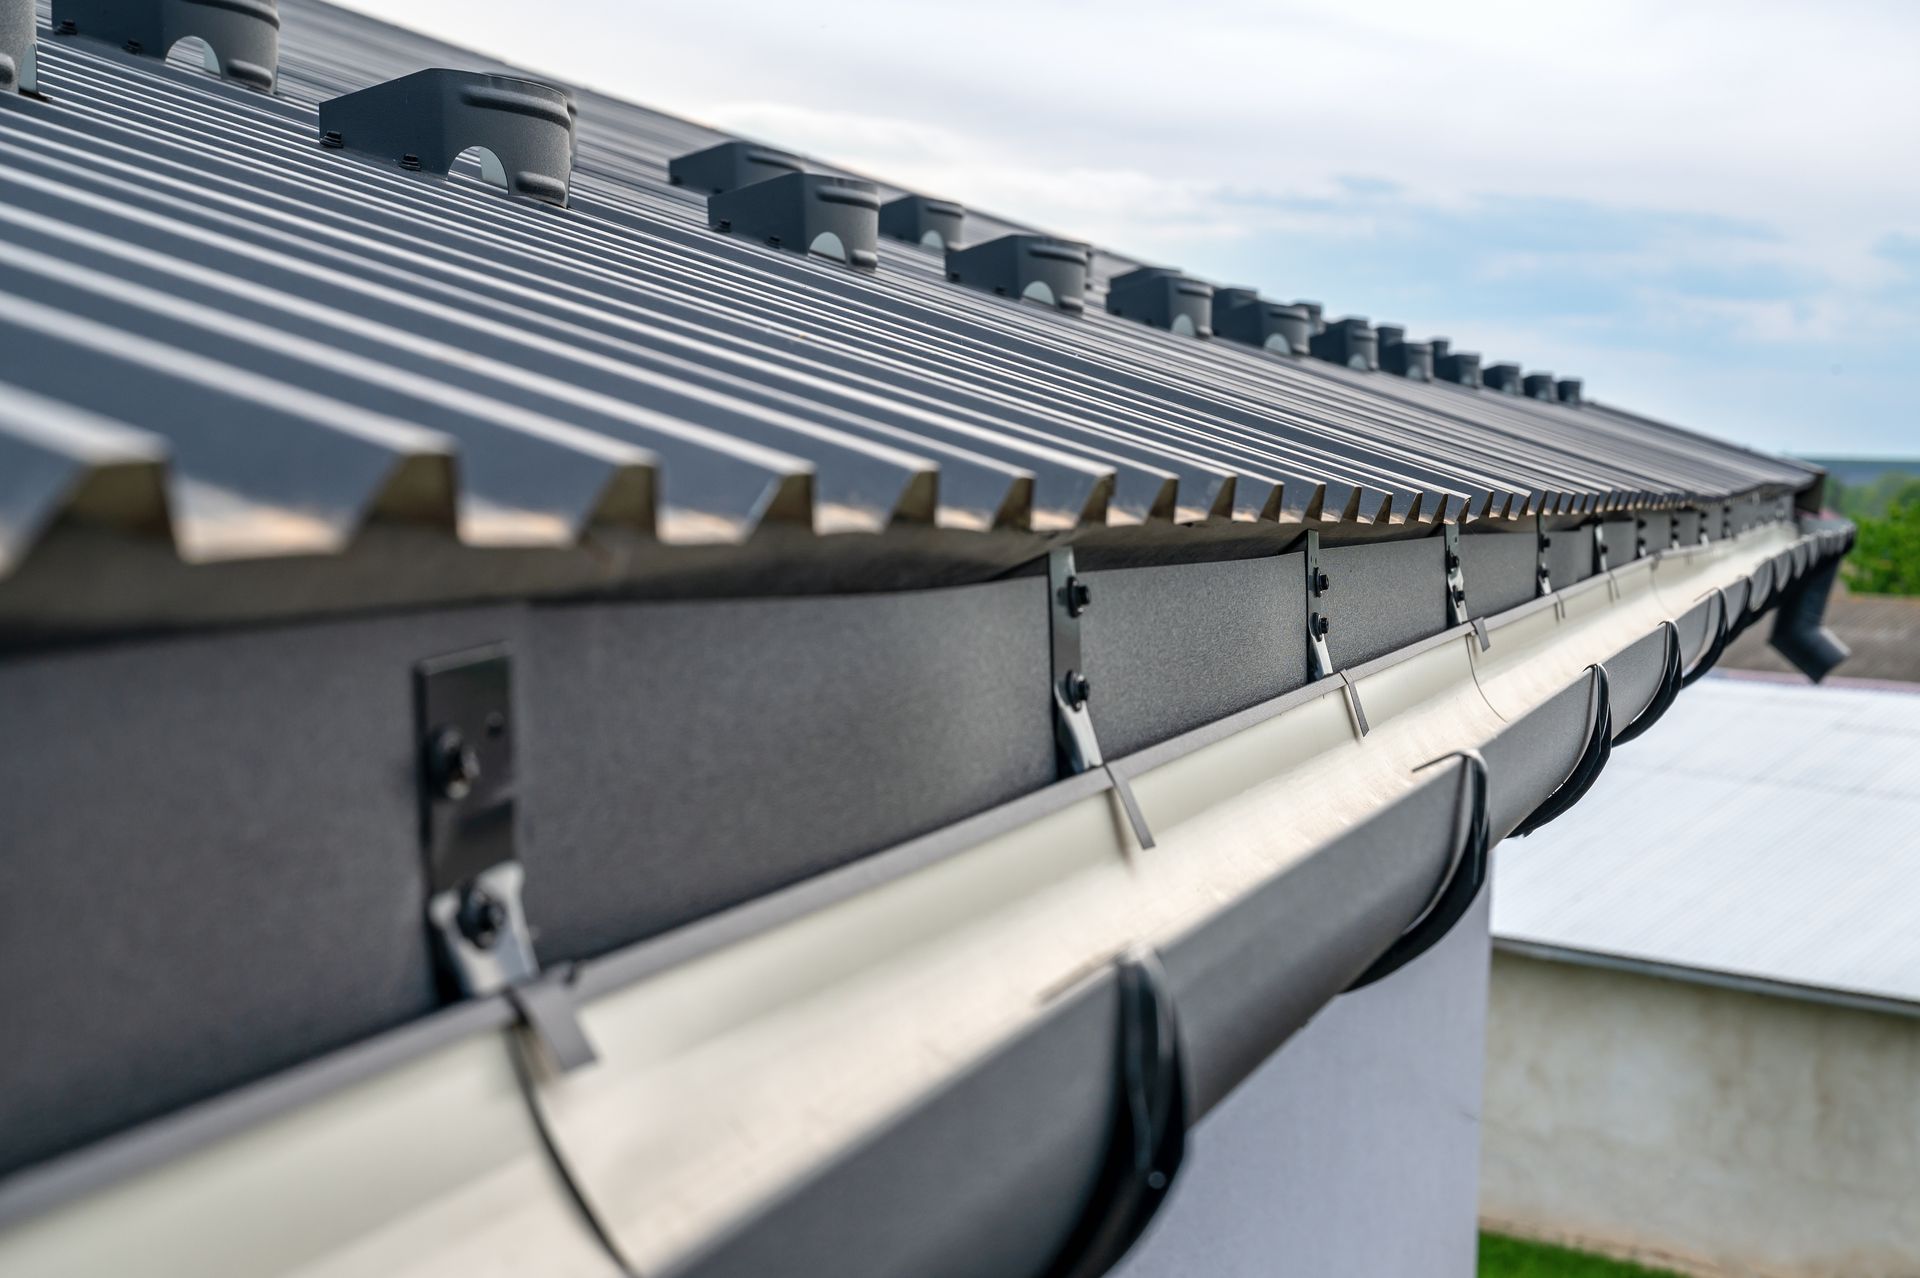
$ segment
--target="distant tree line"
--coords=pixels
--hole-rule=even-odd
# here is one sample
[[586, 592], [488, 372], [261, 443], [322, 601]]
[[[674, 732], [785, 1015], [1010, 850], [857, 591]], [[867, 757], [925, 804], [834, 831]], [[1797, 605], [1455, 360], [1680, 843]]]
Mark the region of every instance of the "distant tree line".
[[1858, 538], [1843, 568], [1848, 589], [1855, 592], [1920, 596], [1920, 472], [1888, 471], [1865, 485], [1846, 485], [1830, 478], [1826, 487], [1829, 507], [1858, 525]]

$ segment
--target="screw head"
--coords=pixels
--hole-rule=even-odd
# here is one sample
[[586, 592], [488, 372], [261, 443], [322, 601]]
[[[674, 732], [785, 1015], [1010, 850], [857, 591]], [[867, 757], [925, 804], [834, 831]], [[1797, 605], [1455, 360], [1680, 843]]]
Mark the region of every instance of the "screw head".
[[510, 923], [510, 914], [505, 905], [489, 893], [477, 887], [469, 887], [463, 894], [455, 921], [461, 933], [470, 943], [483, 950], [493, 948]]
[[402, 156], [399, 162], [401, 168], [411, 171], [418, 171], [421, 167], [421, 163], [418, 157], [410, 152]]
[[1069, 705], [1076, 709], [1084, 706], [1090, 696], [1090, 680], [1081, 672], [1070, 670], [1062, 678], [1062, 691]]
[[1323, 638], [1330, 632], [1330, 623], [1328, 617], [1315, 613], [1310, 622], [1310, 632], [1317, 637]]
[[1324, 570], [1316, 569], [1312, 584], [1314, 593], [1319, 594], [1327, 593], [1330, 588], [1330, 578]]
[[468, 796], [481, 775], [481, 764], [477, 753], [456, 727], [445, 727], [433, 733], [428, 744], [427, 767], [429, 780], [434, 790], [444, 798], [458, 801]]
[[322, 146], [331, 149], [338, 149], [344, 146], [342, 134], [334, 129], [323, 132], [322, 139]]
[[1445, 562], [1446, 570], [1450, 572], [1457, 570], [1461, 567], [1460, 555], [1450, 552], [1446, 555]]
[[1077, 618], [1087, 610], [1091, 601], [1090, 587], [1076, 576], [1069, 576], [1062, 586], [1062, 599], [1068, 615]]

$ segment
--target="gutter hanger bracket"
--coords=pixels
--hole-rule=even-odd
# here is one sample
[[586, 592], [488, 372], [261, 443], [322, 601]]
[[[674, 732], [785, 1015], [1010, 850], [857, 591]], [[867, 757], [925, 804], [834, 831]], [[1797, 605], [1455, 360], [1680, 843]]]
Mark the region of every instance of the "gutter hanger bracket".
[[1373, 963], [1347, 987], [1349, 992], [1377, 982], [1426, 953], [1452, 930], [1477, 898], [1487, 878], [1492, 839], [1488, 803], [1488, 768], [1480, 752], [1469, 749], [1443, 756], [1414, 769], [1418, 772], [1458, 758], [1463, 764], [1464, 795], [1459, 806], [1459, 830], [1451, 862], [1437, 889], [1422, 911]]
[[1315, 682], [1338, 675], [1351, 720], [1358, 736], [1369, 735], [1370, 727], [1355, 684], [1345, 671], [1336, 670], [1326, 640], [1331, 623], [1317, 601], [1331, 590], [1331, 581], [1320, 565], [1320, 534], [1316, 531], [1308, 531], [1304, 557], [1307, 598], [1307, 635]]
[[1568, 776], [1514, 831], [1515, 836], [1523, 838], [1563, 814], [1582, 798], [1597, 779], [1610, 756], [1612, 735], [1609, 684], [1604, 665], [1594, 664], [1588, 668], [1592, 676], [1589, 703], [1589, 718], [1585, 745]]
[[1063, 778], [1094, 770], [1103, 770], [1142, 849], [1156, 846], [1142, 811], [1124, 774], [1106, 765], [1090, 713], [1091, 682], [1086, 676], [1081, 639], [1081, 617], [1091, 607], [1092, 595], [1088, 583], [1078, 575], [1072, 547], [1054, 547], [1048, 555], [1048, 583], [1051, 677], [1050, 681], [1058, 775]]
[[1536, 596], [1545, 596], [1553, 593], [1548, 557], [1551, 539], [1545, 528], [1543, 515], [1536, 514]]
[[1308, 605], [1307, 634], [1314, 679], [1323, 679], [1335, 673], [1325, 637], [1330, 629], [1330, 622], [1320, 609], [1318, 600], [1330, 590], [1331, 582], [1320, 566], [1320, 533], [1310, 530], [1306, 535], [1304, 558]]
[[1443, 528], [1447, 599], [1451, 624], [1456, 626], [1466, 623], [1468, 619], [1467, 595], [1460, 551], [1460, 530], [1457, 524], [1445, 524]]
[[522, 901], [525, 871], [516, 854], [514, 724], [511, 702], [511, 656], [500, 644], [421, 661], [414, 668], [414, 714], [419, 753], [420, 830], [429, 894], [425, 913], [441, 971], [453, 992], [466, 999], [507, 993], [528, 1029], [543, 1043], [552, 1062], [565, 1071], [593, 1059], [562, 985], [543, 980]]
[[1118, 1087], [1112, 1132], [1099, 1182], [1071, 1235], [1045, 1271], [1046, 1278], [1094, 1278], [1108, 1272], [1137, 1241], [1169, 1193], [1184, 1156], [1189, 1104], [1174, 1006], [1164, 970], [1151, 950], [1119, 957], [1116, 964], [1119, 1010], [1116, 1061]]

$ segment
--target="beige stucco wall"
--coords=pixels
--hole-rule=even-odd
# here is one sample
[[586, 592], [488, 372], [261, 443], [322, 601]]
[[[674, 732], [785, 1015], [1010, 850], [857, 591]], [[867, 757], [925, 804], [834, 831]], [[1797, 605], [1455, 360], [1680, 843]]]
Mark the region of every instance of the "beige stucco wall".
[[1920, 1274], [1920, 1020], [1496, 952], [1493, 963], [1483, 1136], [1482, 1213], [1488, 1224], [1536, 1236], [1584, 1241], [1625, 1253], [1670, 1257], [1696, 1272], [1739, 1275], [1910, 1278]]

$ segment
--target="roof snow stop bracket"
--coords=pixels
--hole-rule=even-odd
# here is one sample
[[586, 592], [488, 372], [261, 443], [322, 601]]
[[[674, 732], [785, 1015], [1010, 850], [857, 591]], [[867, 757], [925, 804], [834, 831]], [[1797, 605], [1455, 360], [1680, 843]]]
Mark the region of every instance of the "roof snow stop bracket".
[[1091, 587], [1077, 573], [1072, 547], [1057, 547], [1048, 553], [1048, 574], [1051, 692], [1058, 775], [1063, 778], [1095, 770], [1103, 771], [1121, 804], [1136, 840], [1143, 849], [1155, 847], [1153, 836], [1125, 775], [1105, 763], [1090, 714], [1091, 684], [1085, 673], [1081, 639], [1081, 617], [1092, 605]]
[[275, 85], [280, 21], [275, 0], [53, 0], [52, 15], [54, 33], [104, 41], [133, 54], [165, 59], [178, 41], [197, 37], [206, 46], [206, 70], [246, 87], [271, 94]]
[[712, 229], [758, 238], [774, 246], [840, 261], [857, 268], [873, 271], [878, 265], [878, 229], [880, 204], [876, 186], [866, 181], [814, 173], [788, 173], [709, 196], [708, 217]]
[[1121, 957], [1115, 965], [1118, 993], [1117, 1092], [1112, 1132], [1098, 1183], [1071, 1235], [1045, 1271], [1046, 1278], [1097, 1278], [1117, 1264], [1143, 1232], [1167, 1196], [1183, 1159], [1190, 1108], [1172, 997], [1158, 957], [1147, 951]]
[[1464, 796], [1459, 808], [1461, 826], [1447, 874], [1423, 911], [1347, 989], [1356, 990], [1385, 978], [1425, 953], [1446, 936], [1472, 906], [1487, 878], [1491, 842], [1487, 765], [1478, 750], [1466, 750], [1430, 761], [1420, 771], [1457, 758], [1463, 762]]
[[567, 203], [574, 144], [573, 108], [560, 90], [524, 79], [458, 70], [427, 69], [323, 102], [318, 109], [322, 145], [383, 158], [407, 170], [447, 173], [463, 150], [480, 148], [482, 178], [516, 195], [563, 206]]
[[419, 750], [420, 829], [428, 882], [427, 920], [443, 972], [460, 995], [471, 998], [505, 993], [557, 1069], [563, 1072], [591, 1062], [595, 1056], [574, 1015], [562, 971], [541, 976], [522, 902], [523, 868], [516, 855], [514, 725], [511, 707], [511, 657], [503, 646], [453, 653], [417, 663], [414, 670], [414, 717]]
[[1082, 312], [1091, 250], [1086, 245], [1032, 234], [1010, 234], [962, 248], [948, 247], [944, 265], [949, 281], [1012, 298], [1035, 301], [1075, 315]]
[[1523, 838], [1563, 814], [1583, 798], [1600, 774], [1610, 756], [1612, 736], [1609, 684], [1604, 665], [1594, 664], [1588, 668], [1592, 676], [1586, 742], [1568, 777], [1545, 798], [1537, 808], [1516, 827], [1514, 835]]
[[0, 0], [0, 90], [32, 94], [37, 92], [36, 59], [36, 8], [34, 0]]

